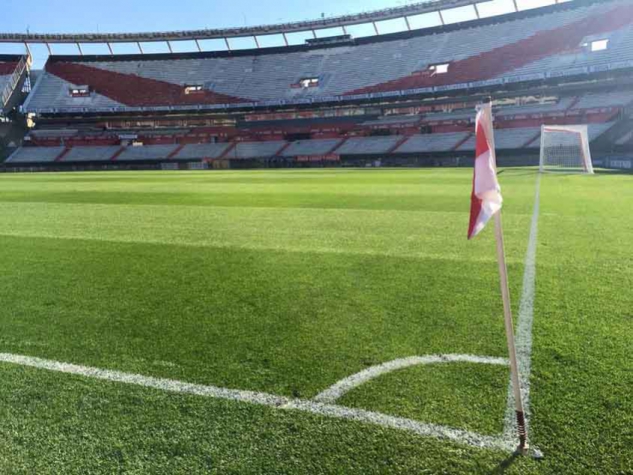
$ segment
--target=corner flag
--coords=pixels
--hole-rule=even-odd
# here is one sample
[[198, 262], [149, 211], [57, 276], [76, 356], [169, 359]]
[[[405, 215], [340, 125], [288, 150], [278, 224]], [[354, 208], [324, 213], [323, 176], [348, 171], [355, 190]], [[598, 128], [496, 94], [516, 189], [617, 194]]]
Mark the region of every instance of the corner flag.
[[471, 239], [481, 231], [493, 216], [495, 220], [495, 236], [506, 334], [510, 364], [512, 385], [517, 423], [517, 429], [519, 441], [518, 451], [526, 456], [528, 452], [528, 435], [527, 426], [522, 398], [516, 349], [504, 246], [502, 222], [501, 217], [502, 199], [500, 187], [497, 179], [492, 110], [491, 100], [477, 107], [476, 126], [476, 155], [474, 167], [473, 186], [471, 197], [471, 206], [470, 221], [467, 239]]
[[492, 109], [490, 102], [479, 106], [476, 118], [476, 154], [473, 179], [473, 187], [471, 197], [471, 206], [468, 236], [469, 240], [476, 236], [485, 226], [492, 216], [502, 208], [502, 199], [500, 187], [496, 175], [496, 159], [493, 128]]

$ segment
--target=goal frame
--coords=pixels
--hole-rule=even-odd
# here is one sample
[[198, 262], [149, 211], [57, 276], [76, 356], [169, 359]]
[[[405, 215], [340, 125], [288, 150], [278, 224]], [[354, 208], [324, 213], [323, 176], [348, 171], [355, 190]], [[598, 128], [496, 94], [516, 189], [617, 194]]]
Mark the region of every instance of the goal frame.
[[[588, 125], [542, 125], [541, 130], [541, 142], [539, 164], [539, 173], [556, 172], [586, 174], [594, 174], [588, 135]], [[549, 132], [564, 133], [572, 134], [578, 138], [578, 145], [580, 152], [580, 163], [578, 167], [549, 165], [545, 163], [546, 159], [546, 134]]]

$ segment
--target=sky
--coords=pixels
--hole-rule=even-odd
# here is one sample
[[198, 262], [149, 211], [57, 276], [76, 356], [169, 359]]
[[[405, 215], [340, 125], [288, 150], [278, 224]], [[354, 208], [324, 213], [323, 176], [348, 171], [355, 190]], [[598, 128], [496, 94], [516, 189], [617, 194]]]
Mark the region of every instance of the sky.
[[[7, 32], [55, 33], [160, 31], [247, 26], [313, 19], [323, 16], [334, 16], [405, 5], [412, 2], [408, 0], [292, 0], [233, 0], [229, 1], [207, 0], [30, 0], [25, 4], [24, 0], [0, 0], [0, 31]], [[512, 0], [493, 0], [481, 5], [480, 12], [484, 17], [513, 11]], [[447, 22], [463, 21], [474, 17], [474, 9], [468, 8], [457, 9], [444, 17]], [[440, 21], [435, 14], [411, 19], [413, 28], [432, 26]], [[405, 23], [399, 19], [379, 24], [380, 33], [386, 33], [403, 30]], [[47, 56], [46, 46], [33, 45], [32, 50], [36, 67], [41, 67]], [[554, 3], [554, 0], [517, 0], [520, 9], [532, 8]], [[374, 34], [370, 26], [349, 27], [349, 33], [356, 37]], [[24, 53], [24, 45], [0, 45], [0, 54]], [[54, 54], [77, 54], [76, 47], [69, 45], [53, 45]], [[232, 48], [254, 47], [254, 39], [231, 39]], [[84, 54], [107, 53], [106, 45], [84, 45]], [[259, 39], [262, 46], [281, 46], [281, 37], [271, 37]], [[222, 41], [202, 42], [203, 50], [225, 49]], [[168, 52], [165, 43], [144, 46], [145, 52]], [[289, 35], [290, 43], [302, 44], [308, 35], [302, 33]], [[134, 45], [119, 45], [114, 47], [117, 53], [137, 52]], [[173, 45], [175, 51], [193, 51], [193, 45], [184, 43]], [[317, 35], [326, 36], [340, 34], [340, 30], [331, 31], [323, 30]]]

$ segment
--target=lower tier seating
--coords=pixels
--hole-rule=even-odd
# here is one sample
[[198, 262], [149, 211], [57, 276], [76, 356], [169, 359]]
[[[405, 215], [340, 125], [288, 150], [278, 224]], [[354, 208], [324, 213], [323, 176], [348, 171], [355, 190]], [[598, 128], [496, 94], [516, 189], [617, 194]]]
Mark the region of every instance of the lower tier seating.
[[[384, 136], [303, 140], [290, 143], [282, 140], [254, 142], [191, 144], [182, 145], [176, 144], [135, 146], [121, 147], [117, 145], [109, 146], [76, 146], [69, 149], [63, 146], [29, 146], [20, 148], [6, 160], [10, 163], [40, 163], [58, 161], [62, 162], [137, 161], [175, 160], [188, 161], [224, 158], [229, 159], [254, 159], [258, 158], [316, 156], [332, 153], [343, 156], [382, 155], [421, 153], [444, 153], [453, 151], [471, 153], [475, 148], [475, 138], [473, 132], [452, 132], [446, 133]], [[495, 134], [496, 149], [501, 150], [536, 149], [540, 146], [540, 127], [523, 127], [496, 129]], [[614, 122], [589, 124], [588, 131], [590, 141], [595, 140], [613, 126]]]

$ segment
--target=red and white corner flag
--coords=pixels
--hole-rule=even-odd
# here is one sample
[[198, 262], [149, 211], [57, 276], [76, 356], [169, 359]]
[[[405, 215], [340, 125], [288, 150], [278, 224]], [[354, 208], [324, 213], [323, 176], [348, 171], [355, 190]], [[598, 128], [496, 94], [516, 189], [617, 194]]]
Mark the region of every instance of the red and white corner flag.
[[527, 454], [528, 448], [528, 438], [525, 414], [520, 386], [519, 372], [514, 335], [513, 323], [503, 238], [503, 233], [501, 216], [502, 198], [496, 172], [496, 161], [491, 100], [478, 106], [476, 120], [476, 155], [474, 167], [473, 187], [471, 197], [471, 209], [468, 239], [473, 238], [483, 229], [491, 218], [495, 217], [495, 236], [500, 277], [500, 284], [503, 303], [505, 326], [511, 370], [511, 375], [517, 421], [520, 454]]
[[492, 111], [491, 103], [486, 103], [478, 106], [478, 110], [476, 118], [476, 153], [471, 200], [470, 222], [468, 232], [468, 239], [475, 237], [485, 226], [492, 216], [502, 208], [502, 196], [496, 173], [496, 159], [494, 139]]

